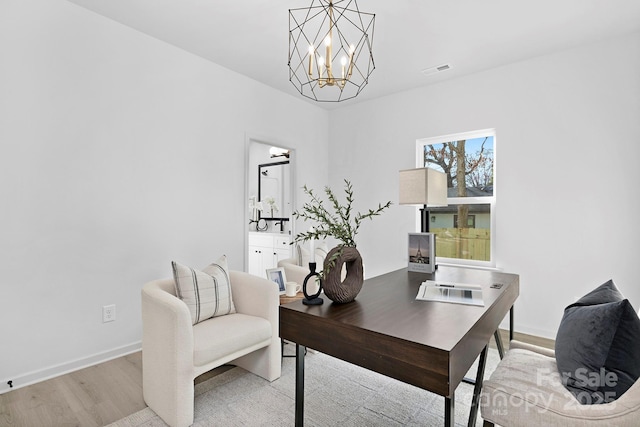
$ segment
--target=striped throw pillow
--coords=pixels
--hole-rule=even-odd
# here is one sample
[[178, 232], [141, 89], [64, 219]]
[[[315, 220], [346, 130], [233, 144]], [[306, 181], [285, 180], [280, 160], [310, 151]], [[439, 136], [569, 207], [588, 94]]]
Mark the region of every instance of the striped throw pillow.
[[222, 256], [219, 260], [206, 267], [200, 271], [173, 261], [172, 265], [176, 294], [180, 299], [186, 303], [190, 311], [193, 325], [213, 317], [229, 314], [236, 312], [232, 297], [231, 286], [229, 276], [226, 256]]

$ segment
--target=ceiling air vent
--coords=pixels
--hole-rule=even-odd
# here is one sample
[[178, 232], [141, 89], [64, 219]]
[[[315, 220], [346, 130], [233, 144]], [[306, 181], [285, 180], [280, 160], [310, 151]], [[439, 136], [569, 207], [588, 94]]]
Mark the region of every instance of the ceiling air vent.
[[444, 64], [442, 65], [436, 66], [425, 69], [421, 71], [423, 74], [428, 75], [448, 70], [452, 67], [448, 64]]

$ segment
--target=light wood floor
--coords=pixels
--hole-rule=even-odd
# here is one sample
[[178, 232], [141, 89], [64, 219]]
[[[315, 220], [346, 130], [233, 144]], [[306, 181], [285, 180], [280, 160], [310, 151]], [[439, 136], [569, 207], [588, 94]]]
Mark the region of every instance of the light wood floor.
[[[129, 355], [32, 385], [11, 391], [0, 395], [0, 427], [51, 427], [74, 426], [90, 427], [106, 425], [138, 411], [146, 407], [142, 395], [142, 368], [141, 353], [137, 352]], [[514, 339], [550, 348], [554, 346], [553, 340], [516, 333]], [[196, 384], [232, 368], [226, 365], [196, 378]], [[504, 344], [508, 346], [508, 331], [501, 331]]]
[[[141, 351], [35, 384], [8, 392], [0, 395], [0, 427], [47, 427], [80, 426], [85, 427], [104, 426], [145, 408], [142, 392], [142, 362]], [[195, 383], [201, 382], [232, 368], [224, 366], [197, 377]]]
[[[553, 350], [555, 346], [555, 340], [536, 336], [515, 332], [514, 333], [514, 340], [524, 342], [542, 347], [548, 348]], [[509, 331], [507, 330], [500, 329], [501, 336], [503, 344], [506, 351], [509, 346]], [[493, 339], [491, 341], [492, 347], [495, 347]]]

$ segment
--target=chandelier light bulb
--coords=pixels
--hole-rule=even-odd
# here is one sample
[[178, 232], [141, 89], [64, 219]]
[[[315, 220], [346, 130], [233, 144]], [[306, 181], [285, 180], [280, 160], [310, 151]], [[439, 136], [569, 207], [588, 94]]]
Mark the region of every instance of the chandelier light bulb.
[[329, 33], [325, 39], [326, 52], [325, 65], [326, 65], [328, 78], [332, 77], [331, 73], [332, 63], [332, 51], [331, 40], [331, 36]]
[[309, 76], [312, 76], [313, 74], [313, 64], [314, 48], [311, 44], [309, 47], [309, 53], [308, 68], [308, 72]]

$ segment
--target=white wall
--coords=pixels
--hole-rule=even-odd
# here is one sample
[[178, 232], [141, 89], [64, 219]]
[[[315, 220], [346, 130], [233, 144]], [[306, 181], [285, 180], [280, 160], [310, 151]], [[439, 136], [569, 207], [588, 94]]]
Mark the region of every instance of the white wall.
[[[0, 293], [0, 392], [7, 390], [6, 380], [34, 379], [138, 347], [141, 333], [139, 288], [150, 279], [170, 276], [169, 262], [173, 259], [199, 266], [225, 253], [229, 256], [232, 268], [241, 269], [244, 261], [245, 149], [247, 135], [296, 149], [296, 182], [320, 190], [329, 178], [333, 188], [342, 189], [342, 178], [351, 178], [356, 190], [356, 208], [365, 209], [387, 200], [397, 201], [397, 170], [414, 166], [415, 139], [493, 127], [497, 132], [497, 266], [521, 275], [521, 295], [516, 308], [516, 329], [553, 337], [565, 305], [611, 277], [637, 308], [640, 303], [635, 267], [640, 230], [637, 219], [640, 145], [640, 34], [535, 59], [429, 87], [326, 112], [294, 97], [290, 97], [62, 0], [4, 0], [0, 5], [0, 180]], [[358, 241], [370, 277], [406, 265], [406, 233], [416, 229], [412, 208], [394, 205], [387, 214], [363, 225]], [[102, 325], [101, 306], [117, 304], [117, 321]]]
[[[170, 261], [175, 260], [202, 267], [226, 252], [232, 269], [243, 269], [245, 253], [245, 143], [247, 135], [262, 135], [296, 149], [298, 181], [318, 186], [326, 185], [328, 117], [326, 111], [270, 88], [62, 0], [3, 0], [0, 4], [0, 177], [0, 286], [2, 290], [0, 317], [0, 392], [7, 390], [6, 382], [13, 379], [15, 386], [139, 347], [141, 335], [140, 289], [147, 280], [171, 276]], [[105, 304], [117, 304], [117, 321], [103, 325], [100, 311]]]
[[[640, 289], [637, 285], [637, 260], [640, 237], [639, 205], [640, 169], [640, 33], [625, 37], [533, 59], [440, 84], [342, 108], [330, 113], [329, 174], [331, 187], [340, 188], [342, 178], [351, 178], [361, 210], [387, 200], [398, 202], [398, 170], [415, 167], [415, 139], [490, 128], [496, 128], [497, 267], [520, 275], [520, 297], [516, 305], [516, 330], [554, 338], [564, 307], [611, 277], [636, 308], [640, 305]], [[406, 233], [416, 229], [413, 208], [395, 205], [381, 217], [363, 225], [358, 243], [369, 277], [406, 266]], [[370, 83], [375, 84], [375, 72]]]

